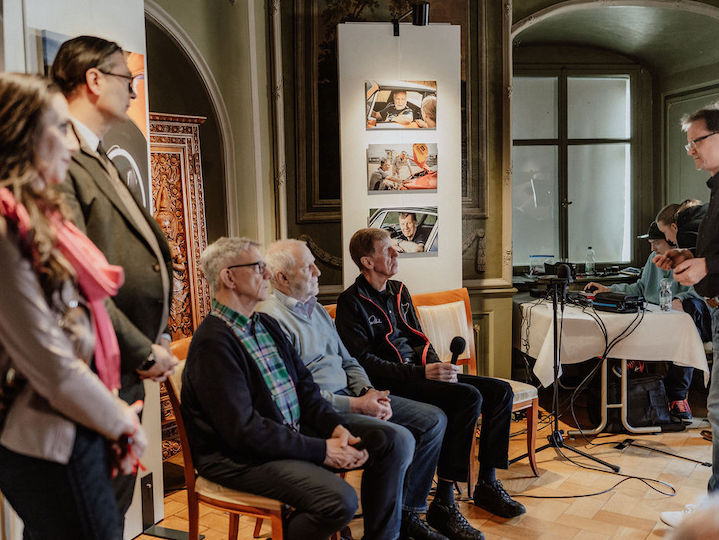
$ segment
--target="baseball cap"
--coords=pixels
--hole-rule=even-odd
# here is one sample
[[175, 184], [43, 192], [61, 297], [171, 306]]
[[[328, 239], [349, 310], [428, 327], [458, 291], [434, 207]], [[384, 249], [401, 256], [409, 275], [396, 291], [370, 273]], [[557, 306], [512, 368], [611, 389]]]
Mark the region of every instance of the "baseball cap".
[[656, 221], [653, 221], [650, 225], [647, 233], [642, 235], [636, 237], [640, 239], [657, 240], [666, 240], [666, 238], [657, 225]]

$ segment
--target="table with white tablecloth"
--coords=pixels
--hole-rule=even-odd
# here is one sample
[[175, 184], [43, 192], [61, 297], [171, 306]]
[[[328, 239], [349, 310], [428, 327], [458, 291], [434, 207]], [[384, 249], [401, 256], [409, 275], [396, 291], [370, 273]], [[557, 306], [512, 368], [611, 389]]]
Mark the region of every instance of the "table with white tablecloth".
[[[623, 372], [626, 372], [626, 360], [670, 361], [679, 366], [691, 367], [703, 371], [705, 384], [709, 381], [709, 368], [701, 339], [692, 318], [687, 313], [676, 311], [661, 311], [658, 306], [648, 304], [645, 313], [617, 313], [598, 311], [567, 304], [562, 312], [557, 315], [561, 332], [561, 342], [560, 356], [561, 364], [579, 363], [603, 354], [605, 347], [605, 338], [600, 326], [591, 314], [599, 317], [604, 324], [610, 342], [628, 328], [632, 322], [641, 320], [634, 330], [616, 343], [609, 353], [609, 357], [623, 359]], [[529, 301], [517, 304], [521, 320], [515, 322], [514, 347], [536, 360], [533, 371], [543, 386], [550, 386], [553, 382], [554, 347], [553, 342], [553, 311], [551, 301]], [[622, 377], [623, 418], [626, 418], [626, 377]], [[603, 376], [604, 409], [606, 409], [606, 361]]]

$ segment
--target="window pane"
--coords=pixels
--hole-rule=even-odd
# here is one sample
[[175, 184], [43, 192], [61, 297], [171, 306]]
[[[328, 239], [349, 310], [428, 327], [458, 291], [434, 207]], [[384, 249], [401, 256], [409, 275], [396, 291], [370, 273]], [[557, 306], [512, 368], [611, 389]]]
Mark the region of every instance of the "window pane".
[[514, 77], [512, 85], [512, 139], [530, 139], [557, 138], [557, 97], [558, 79], [554, 77]]
[[568, 221], [569, 259], [573, 262], [583, 262], [589, 245], [594, 248], [598, 262], [628, 262], [631, 257], [630, 219], [631, 215], [630, 173], [631, 169], [629, 144], [606, 144], [604, 145], [592, 145], [570, 146], [568, 150], [568, 200], [573, 203], [569, 206]]
[[568, 135], [569, 139], [584, 138], [630, 138], [630, 103], [629, 94], [630, 88], [628, 75], [616, 77], [569, 77], [567, 82], [568, 102]]
[[529, 255], [552, 255], [559, 258], [557, 198], [557, 146], [514, 146], [513, 151], [513, 186], [512, 190], [513, 212], [513, 265], [520, 266], [529, 265]]

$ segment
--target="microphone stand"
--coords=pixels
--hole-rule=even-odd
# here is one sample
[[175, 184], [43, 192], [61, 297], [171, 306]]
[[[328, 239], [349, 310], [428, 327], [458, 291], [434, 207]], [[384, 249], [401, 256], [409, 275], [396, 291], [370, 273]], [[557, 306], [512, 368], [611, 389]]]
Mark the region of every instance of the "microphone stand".
[[[616, 472], [620, 472], [620, 467], [609, 463], [572, 446], [568, 446], [564, 443], [563, 434], [563, 430], [559, 430], [559, 381], [560, 357], [561, 353], [559, 343], [558, 309], [559, 299], [559, 289], [561, 285], [562, 297], [561, 308], [563, 314], [564, 308], [564, 294], [569, 280], [565, 278], [551, 277], [550, 282], [552, 289], [553, 325], [553, 375], [554, 381], [553, 406], [553, 429], [551, 434], [547, 437], [548, 443], [536, 449], [534, 453], [538, 453], [548, 448], [561, 449], [569, 450], [604, 466]], [[529, 454], [524, 454], [511, 460], [510, 464], [525, 458]]]

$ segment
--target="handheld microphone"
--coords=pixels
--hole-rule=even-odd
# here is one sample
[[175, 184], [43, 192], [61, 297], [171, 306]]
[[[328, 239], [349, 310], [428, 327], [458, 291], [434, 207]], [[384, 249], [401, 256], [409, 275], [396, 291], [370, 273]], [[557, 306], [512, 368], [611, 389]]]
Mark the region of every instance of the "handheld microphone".
[[452, 366], [457, 364], [458, 356], [464, 352], [466, 346], [466, 342], [464, 338], [460, 336], [455, 336], [452, 340], [450, 344], [450, 352], [452, 353], [451, 362]]

